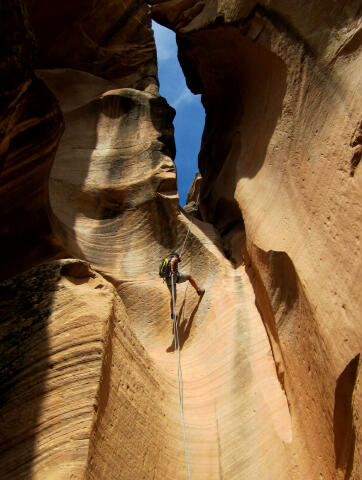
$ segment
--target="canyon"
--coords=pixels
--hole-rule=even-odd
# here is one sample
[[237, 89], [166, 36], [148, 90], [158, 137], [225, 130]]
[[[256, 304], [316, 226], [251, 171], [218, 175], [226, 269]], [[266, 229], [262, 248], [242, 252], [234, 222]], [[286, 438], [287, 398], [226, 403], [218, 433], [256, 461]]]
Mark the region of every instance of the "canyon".
[[[1, 3], [1, 47], [0, 188], [1, 209], [0, 358], [1, 384], [0, 470], [4, 479], [190, 479], [180, 416], [179, 365], [182, 371], [182, 399], [192, 479], [261, 480], [358, 480], [361, 475], [361, 142], [361, 7], [359, 2], [310, 1], [303, 6], [285, 1], [187, 0], [104, 0], [50, 5], [43, 0], [14, 0], [12, 7]], [[184, 209], [179, 206], [173, 125], [174, 111], [158, 93], [157, 54], [150, 20], [176, 31], [179, 61], [191, 92], [202, 95], [206, 118], [199, 157], [199, 170]], [[161, 258], [181, 249], [190, 226], [180, 269], [191, 274], [206, 291], [200, 298], [187, 283], [176, 286], [180, 358], [176, 347], [169, 305], [169, 291], [157, 273]]]

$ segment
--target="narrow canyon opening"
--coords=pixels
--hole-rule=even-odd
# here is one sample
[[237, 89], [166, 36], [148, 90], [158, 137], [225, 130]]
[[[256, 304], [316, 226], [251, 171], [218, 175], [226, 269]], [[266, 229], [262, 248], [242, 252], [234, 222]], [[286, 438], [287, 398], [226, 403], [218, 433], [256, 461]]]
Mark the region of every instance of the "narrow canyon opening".
[[153, 21], [152, 26], [154, 33], [157, 52], [158, 70], [158, 77], [160, 84], [159, 92], [177, 112], [174, 119], [176, 153], [175, 162], [177, 170], [177, 181], [181, 208], [185, 205], [188, 191], [198, 170], [198, 156], [201, 144], [201, 140], [205, 119], [205, 112], [201, 102], [200, 94], [196, 95], [191, 92], [188, 87], [177, 57], [176, 34], [171, 30]]
[[[193, 477], [196, 480], [309, 480], [360, 478], [360, 3], [312, 0], [301, 8], [295, 2], [270, 1], [265, 4], [235, 1], [162, 0], [92, 1], [85, 10], [81, 1], [17, 0], [0, 6], [7, 19], [0, 77], [5, 79], [5, 94], [0, 96], [6, 114], [0, 116], [2, 275], [6, 279], [0, 284], [0, 369], [5, 381], [2, 382], [0, 468], [5, 479], [183, 480], [188, 477], [181, 420], [176, 335], [170, 318], [170, 291], [158, 275], [160, 259], [182, 249], [191, 221], [192, 201], [183, 207], [198, 161], [200, 201], [182, 256], [181, 271], [192, 276], [205, 291], [201, 298], [187, 281], [177, 285], [177, 325], [180, 339], [183, 407]], [[170, 62], [168, 34], [176, 37], [180, 65], [191, 94], [171, 70], [162, 78], [163, 62]], [[169, 28], [166, 40], [158, 46], [158, 67], [152, 20]], [[202, 95], [202, 105], [197, 105], [205, 124], [184, 107], [194, 107], [195, 95]], [[178, 191], [175, 158], [174, 126], [177, 143]]]

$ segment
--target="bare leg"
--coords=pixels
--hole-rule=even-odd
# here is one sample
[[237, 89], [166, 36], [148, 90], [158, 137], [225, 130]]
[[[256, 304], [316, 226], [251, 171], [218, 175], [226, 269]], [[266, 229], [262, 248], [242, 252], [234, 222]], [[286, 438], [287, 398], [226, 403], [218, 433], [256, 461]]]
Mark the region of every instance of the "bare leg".
[[199, 289], [199, 288], [195, 281], [191, 275], [187, 275], [187, 278], [188, 280], [196, 291], [200, 290]]

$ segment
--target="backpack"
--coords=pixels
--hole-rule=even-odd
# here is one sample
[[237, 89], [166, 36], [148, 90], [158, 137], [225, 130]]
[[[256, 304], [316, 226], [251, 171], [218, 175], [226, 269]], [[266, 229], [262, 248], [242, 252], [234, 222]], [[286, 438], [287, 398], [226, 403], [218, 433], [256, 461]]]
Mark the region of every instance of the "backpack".
[[[171, 262], [172, 258], [176, 255], [170, 255], [169, 257], [163, 258], [160, 264], [159, 269], [159, 276], [162, 278], [166, 278], [170, 277], [171, 273]], [[175, 269], [176, 272], [177, 268], [177, 266]]]
[[171, 261], [171, 257], [167, 257], [163, 259], [162, 260], [159, 267], [159, 276], [162, 278], [166, 278], [170, 276], [171, 270], [171, 264], [170, 266]]

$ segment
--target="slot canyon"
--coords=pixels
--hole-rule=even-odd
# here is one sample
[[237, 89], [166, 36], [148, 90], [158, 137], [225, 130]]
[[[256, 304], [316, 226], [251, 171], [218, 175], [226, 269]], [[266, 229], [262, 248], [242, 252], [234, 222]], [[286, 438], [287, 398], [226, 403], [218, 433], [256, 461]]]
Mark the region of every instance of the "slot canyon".
[[[184, 445], [188, 444], [190, 469], [194, 480], [359, 480], [361, 476], [361, 226], [362, 84], [361, 4], [358, 0], [294, 2], [283, 0], [75, 0], [71, 2], [37, 0], [0, 1], [1, 48], [0, 185], [0, 375], [0, 477], [4, 480], [180, 480], [190, 478]], [[187, 206], [180, 208], [175, 163], [174, 110], [160, 94], [152, 20], [176, 32], [179, 61], [192, 94], [201, 94], [206, 117], [198, 161], [199, 171], [189, 192]], [[170, 292], [157, 271], [162, 257], [181, 250], [186, 237], [181, 269], [191, 274], [206, 292], [199, 297], [188, 282], [177, 286], [177, 320], [180, 348], [178, 356], [170, 312]], [[183, 437], [179, 388], [179, 357], [182, 373], [182, 402], [187, 440]]]

